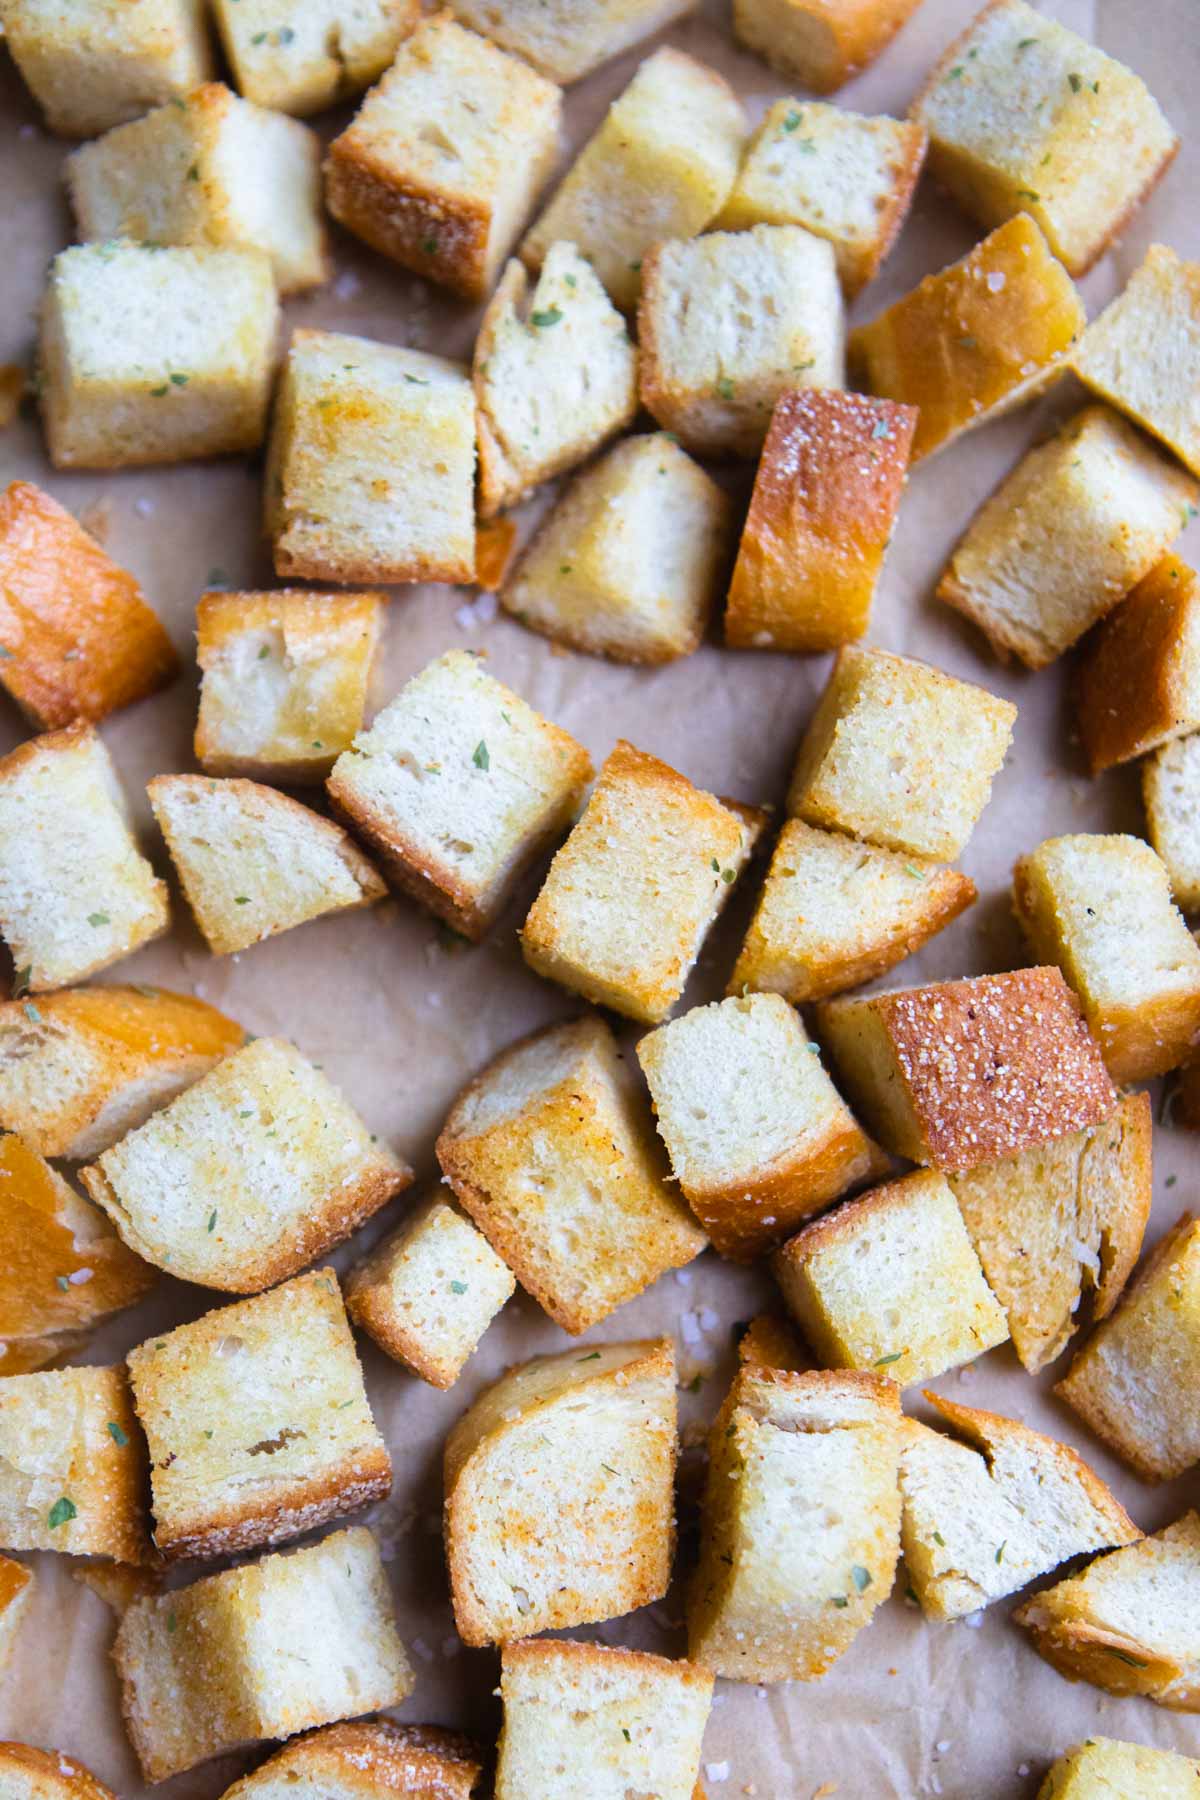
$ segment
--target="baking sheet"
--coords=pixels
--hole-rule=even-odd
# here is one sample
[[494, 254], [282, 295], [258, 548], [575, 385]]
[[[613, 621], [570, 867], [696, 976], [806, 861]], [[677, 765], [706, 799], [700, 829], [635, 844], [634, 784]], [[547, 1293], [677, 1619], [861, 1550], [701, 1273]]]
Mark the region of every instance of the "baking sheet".
[[[704, 1751], [710, 1800], [736, 1795], [902, 1800], [929, 1794], [997, 1800], [1033, 1795], [1050, 1759], [1089, 1733], [1126, 1737], [1200, 1755], [1200, 1721], [1063, 1681], [1036, 1657], [1000, 1602], [976, 1625], [929, 1625], [899, 1597], [895, 1595], [823, 1682], [763, 1689], [719, 1682]], [[171, 937], [113, 969], [108, 979], [152, 981], [203, 996], [258, 1033], [287, 1033], [336, 1080], [371, 1125], [428, 1175], [435, 1132], [459, 1085], [495, 1052], [527, 1029], [575, 1010], [569, 998], [525, 970], [515, 940], [519, 903], [482, 948], [447, 951], [433, 922], [406, 901], [315, 923], [227, 960], [212, 959], [177, 899]], [[1142, 829], [1137, 776], [1128, 768], [1088, 782], [1070, 730], [1063, 664], [1035, 676], [998, 667], [970, 628], [928, 598], [945, 555], [975, 507], [1028, 444], [1082, 397], [1068, 381], [1038, 405], [973, 435], [916, 470], [906, 494], [869, 636], [874, 644], [923, 657], [1010, 697], [1020, 705], [1015, 746], [962, 865], [980, 886], [980, 902], [890, 979], [906, 981], [1007, 968], [1026, 960], [1008, 909], [1008, 877], [1015, 856], [1056, 830]], [[584, 741], [598, 763], [621, 733], [705, 786], [748, 800], [780, 802], [796, 742], [826, 675], [828, 661], [704, 649], [670, 668], [641, 672], [558, 652], [464, 589], [394, 590], [374, 685], [376, 706], [434, 655], [453, 645], [485, 649], [493, 671]], [[113, 556], [136, 572], [189, 665], [172, 689], [106, 722], [103, 728], [157, 866], [166, 868], [142, 792], [152, 774], [189, 769], [194, 710], [193, 607], [203, 584], [272, 585], [258, 530], [259, 468], [240, 462], [71, 477], [50, 471], [29, 419], [0, 436], [0, 479], [33, 478], [101, 531]], [[397, 1718], [463, 1726], [492, 1741], [499, 1724], [496, 1654], [462, 1649], [454, 1636], [439, 1545], [440, 1446], [453, 1419], [509, 1362], [571, 1342], [525, 1296], [517, 1295], [451, 1392], [438, 1394], [361, 1341], [371, 1399], [395, 1460], [394, 1496], [367, 1517], [383, 1540], [402, 1634], [413, 1653], [419, 1683]], [[66, 1558], [38, 1556], [36, 1604], [0, 1693], [0, 1734], [72, 1752], [128, 1800], [146, 1794], [120, 1724], [108, 1609], [70, 1577]], [[27, 360], [46, 262], [71, 236], [58, 173], [68, 146], [45, 135], [19, 81], [0, 53], [3, 255], [0, 360]], [[767, 1276], [722, 1265], [711, 1252], [608, 1319], [594, 1340], [674, 1332], [684, 1379], [704, 1374], [699, 1394], [680, 1393], [686, 1439], [693, 1442], [717, 1406], [732, 1369], [732, 1325], [774, 1298]], [[477, 315], [338, 234], [333, 285], [287, 305], [287, 318], [454, 354], [468, 352]], [[1141, 71], [1178, 129], [1189, 127], [1200, 77], [1200, 19], [1195, 0], [1060, 0], [1042, 7]], [[953, 1398], [1002, 1411], [1065, 1439], [1083, 1453], [1148, 1531], [1200, 1500], [1200, 1477], [1152, 1490], [1123, 1470], [1004, 1348], [934, 1384]], [[1200, 256], [1200, 134], [1195, 132], [1120, 246], [1082, 284], [1092, 315], [1112, 296], [1155, 239]], [[838, 97], [861, 111], [903, 112], [925, 69], [974, 10], [972, 0], [928, 0], [881, 61]], [[897, 250], [851, 315], [865, 319], [980, 235], [925, 181]], [[727, 4], [710, 4], [665, 35], [729, 75], [756, 119], [787, 86], [731, 45]], [[98, 1335], [80, 1361], [112, 1360], [153, 1331], [206, 1311], [219, 1297], [165, 1278], [154, 1297]], [[1153, 1243], [1196, 1196], [1194, 1139], [1156, 1127]], [[678, 1589], [661, 1606], [577, 1634], [678, 1656], [685, 1648]], [[686, 1003], [719, 996], [750, 908], [740, 891], [707, 946]], [[567, 129], [578, 142], [637, 67], [639, 49], [568, 93]], [[228, 1757], [153, 1790], [171, 1800], [213, 1800], [253, 1757]], [[332, 1259], [343, 1269], [399, 1214], [404, 1198]], [[0, 703], [0, 751], [25, 736], [14, 708]], [[1184, 556], [1200, 557], [1200, 527], [1180, 541]]]

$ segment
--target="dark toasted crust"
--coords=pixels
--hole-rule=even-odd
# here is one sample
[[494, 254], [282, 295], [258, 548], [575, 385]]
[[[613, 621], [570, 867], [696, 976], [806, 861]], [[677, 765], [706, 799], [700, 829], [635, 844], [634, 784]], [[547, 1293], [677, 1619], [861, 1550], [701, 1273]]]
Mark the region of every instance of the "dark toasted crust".
[[1200, 584], [1195, 571], [1171, 554], [1155, 565], [1085, 641], [1077, 671], [1076, 710], [1081, 740], [1093, 774], [1146, 753], [1170, 739], [1200, 726], [1200, 718], [1180, 715], [1176, 676], [1187, 674], [1179, 665], [1185, 648], [1188, 619], [1200, 612]]
[[566, 1660], [583, 1669], [605, 1666], [619, 1666], [635, 1670], [660, 1673], [691, 1687], [711, 1689], [713, 1679], [709, 1671], [685, 1659], [672, 1659], [647, 1652], [574, 1640], [554, 1640], [540, 1637], [515, 1640], [505, 1644], [502, 1651], [502, 1668], [521, 1663], [537, 1672], [539, 1666], [558, 1671]]
[[834, 92], [876, 59], [919, 5], [921, 0], [861, 0], [848, 7], [843, 0], [793, 0], [795, 11], [812, 16], [825, 31], [831, 53], [823, 63], [806, 59], [803, 66], [771, 54], [771, 31], [746, 33], [742, 17], [754, 11], [754, 0], [734, 0], [735, 35], [783, 73], [798, 76], [816, 93], [826, 94]]
[[23, 1793], [29, 1788], [37, 1800], [117, 1800], [111, 1790], [82, 1764], [58, 1751], [49, 1751], [16, 1742], [0, 1742], [0, 1780], [6, 1792]]
[[463, 196], [450, 200], [444, 193], [410, 180], [402, 180], [358, 139], [352, 126], [331, 143], [324, 167], [326, 204], [333, 216], [370, 246], [405, 267], [447, 287], [465, 299], [477, 301], [486, 297], [487, 252], [492, 210], [483, 203]]
[[483, 1753], [471, 1740], [455, 1732], [429, 1726], [395, 1724], [385, 1719], [332, 1725], [293, 1740], [226, 1791], [221, 1800], [253, 1800], [262, 1778], [315, 1781], [332, 1800], [347, 1800], [356, 1793], [363, 1800], [380, 1800], [383, 1795], [409, 1796], [411, 1800], [469, 1800], [477, 1791], [483, 1768]]
[[[483, 518], [477, 526], [475, 559], [476, 563], [475, 582], [484, 592], [498, 592], [505, 582], [517, 535], [516, 523], [510, 518]], [[490, 436], [482, 413], [477, 411], [477, 440], [481, 477], [486, 465], [485, 438]]]
[[241, 1499], [235, 1506], [205, 1510], [202, 1519], [190, 1524], [186, 1517], [176, 1517], [168, 1528], [155, 1522], [154, 1545], [168, 1563], [188, 1558], [211, 1559], [282, 1543], [387, 1497], [392, 1486], [392, 1469], [386, 1448], [382, 1446], [348, 1461], [318, 1483], [297, 1476], [292, 1498], [281, 1498], [276, 1490], [268, 1499]]
[[752, 1319], [738, 1341], [737, 1348], [738, 1365], [800, 1373], [812, 1370], [811, 1360], [801, 1343], [795, 1328], [788, 1320], [772, 1315], [759, 1315]]

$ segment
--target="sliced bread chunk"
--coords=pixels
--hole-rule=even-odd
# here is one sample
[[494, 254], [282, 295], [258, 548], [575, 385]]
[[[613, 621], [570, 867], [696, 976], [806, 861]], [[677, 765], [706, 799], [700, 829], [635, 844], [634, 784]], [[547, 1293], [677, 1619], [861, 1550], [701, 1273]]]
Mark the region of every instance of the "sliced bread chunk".
[[396, 1724], [383, 1719], [331, 1725], [289, 1743], [222, 1793], [221, 1800], [385, 1800], [406, 1795], [411, 1800], [470, 1800], [479, 1793], [483, 1766], [481, 1750], [458, 1733], [429, 1726]]
[[54, 1550], [75, 1556], [100, 1555], [122, 1562], [143, 1563], [152, 1559], [145, 1508], [146, 1454], [123, 1367], [90, 1366], [12, 1375], [0, 1381], [0, 1543], [15, 1550]]
[[1088, 327], [1071, 358], [1072, 369], [1088, 387], [1168, 446], [1195, 475], [1200, 476], [1200, 262], [1186, 262], [1171, 248], [1153, 243], [1121, 294]]
[[794, 78], [820, 94], [838, 89], [876, 59], [915, 10], [919, 0], [833, 0], [733, 0], [733, 25], [736, 38], [786, 77]]
[[1200, 911], [1200, 732], [1171, 741], [1145, 760], [1142, 769], [1143, 795], [1150, 839], [1168, 872], [1173, 898], [1178, 906], [1188, 912]]
[[213, 0], [213, 12], [238, 91], [259, 106], [301, 116], [318, 112], [365, 89], [387, 69], [400, 43], [421, 17], [421, 0], [358, 0], [350, 10], [336, 0]]
[[1200, 576], [1173, 555], [1167, 555], [1146, 574], [1085, 644], [1076, 678], [1076, 715], [1083, 745], [1093, 773], [1130, 760], [1200, 729]]
[[697, 0], [506, 0], [502, 9], [491, 0], [451, 0], [452, 10], [462, 20], [562, 85], [573, 83], [694, 9]]
[[791, 1322], [774, 1314], [760, 1314], [751, 1320], [737, 1340], [738, 1366], [785, 1370], [802, 1373], [812, 1370], [812, 1362]]
[[44, 112], [49, 129], [68, 137], [89, 137], [136, 117], [164, 100], [181, 97], [211, 74], [212, 60], [202, 0], [95, 0], [87, 6], [64, 6], [61, 0], [2, 0], [0, 26], [15, 63]]
[[1038, 1793], [1038, 1800], [1200, 1800], [1200, 1760], [1160, 1749], [1094, 1735], [1055, 1762]]
[[0, 1779], [7, 1800], [117, 1800], [113, 1793], [84, 1765], [59, 1751], [50, 1751], [11, 1741], [0, 1744]]
[[[32, 1569], [10, 1557], [0, 1555], [0, 1677], [12, 1661], [19, 1630], [24, 1621], [33, 1597], [35, 1581]], [[0, 1751], [0, 1769], [3, 1769], [3, 1757]]]

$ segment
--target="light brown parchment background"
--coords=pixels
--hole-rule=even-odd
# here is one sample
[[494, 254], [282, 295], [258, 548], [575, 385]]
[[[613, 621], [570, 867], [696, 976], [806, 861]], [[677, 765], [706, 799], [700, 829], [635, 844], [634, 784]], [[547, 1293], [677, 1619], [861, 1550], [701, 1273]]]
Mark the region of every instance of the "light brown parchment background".
[[[1036, 1657], [1000, 1602], [976, 1627], [928, 1624], [898, 1597], [898, 1591], [825, 1681], [764, 1689], [720, 1682], [705, 1744], [710, 1800], [737, 1795], [903, 1800], [926, 1794], [993, 1800], [1032, 1796], [1049, 1760], [1078, 1739], [1099, 1732], [1200, 1754], [1200, 1721], [1063, 1681]], [[431, 920], [406, 901], [309, 925], [228, 960], [211, 958], [177, 895], [171, 937], [110, 971], [108, 979], [154, 981], [208, 998], [257, 1033], [287, 1033], [340, 1085], [369, 1122], [428, 1175], [436, 1129], [459, 1086], [492, 1054], [530, 1027], [575, 1011], [571, 999], [525, 970], [515, 939], [519, 903], [483, 947], [447, 953]], [[1082, 397], [1069, 381], [1032, 408], [978, 432], [916, 470], [905, 495], [869, 638], [1007, 694], [1020, 705], [1014, 749], [962, 864], [980, 885], [980, 902], [891, 980], [1002, 970], [1027, 960], [1008, 911], [1008, 877], [1014, 857], [1054, 831], [1143, 828], [1136, 773], [1128, 768], [1089, 783], [1070, 733], [1063, 664], [1035, 676], [999, 668], [976, 635], [928, 597], [944, 557], [975, 507], [1025, 447]], [[705, 649], [668, 669], [642, 672], [562, 653], [510, 622], [463, 614], [470, 591], [430, 587], [394, 591], [373, 690], [377, 707], [432, 656], [453, 645], [484, 648], [494, 671], [585, 743], [598, 764], [619, 734], [672, 762], [700, 784], [747, 800], [780, 802], [796, 742], [826, 675], [828, 661]], [[0, 478], [33, 478], [77, 512], [100, 503], [109, 551], [137, 574], [188, 664], [172, 689], [105, 722], [103, 729], [157, 867], [167, 867], [142, 791], [152, 774], [190, 769], [195, 703], [193, 606], [216, 568], [236, 587], [273, 584], [258, 525], [259, 469], [238, 462], [69, 477], [48, 469], [36, 423], [27, 419], [0, 437]], [[439, 1395], [361, 1340], [371, 1399], [395, 1461], [394, 1497], [368, 1517], [384, 1541], [400, 1625], [420, 1678], [398, 1718], [466, 1726], [490, 1742], [499, 1725], [496, 1654], [462, 1649], [453, 1636], [439, 1535], [441, 1445], [452, 1420], [510, 1362], [569, 1342], [529, 1298], [518, 1294], [492, 1328], [457, 1386]], [[36, 1556], [38, 1595], [0, 1694], [0, 1734], [74, 1753], [128, 1800], [146, 1794], [119, 1720], [108, 1609], [69, 1576], [67, 1558]], [[1200, 8], [1196, 0], [1051, 0], [1043, 7], [1141, 71], [1185, 140], [1179, 159], [1122, 241], [1082, 285], [1092, 315], [1110, 298], [1155, 239], [1200, 256], [1200, 132], [1189, 133], [1200, 85]], [[47, 136], [11, 65], [0, 55], [0, 360], [27, 360], [46, 262], [72, 235], [58, 174], [68, 146]], [[712, 1252], [610, 1317], [594, 1340], [675, 1333], [684, 1377], [707, 1372], [700, 1393], [679, 1395], [684, 1425], [712, 1417], [732, 1369], [731, 1326], [774, 1298], [768, 1276], [723, 1265]], [[457, 355], [469, 351], [477, 314], [337, 234], [335, 285], [287, 305], [288, 324], [315, 324]], [[1154, 1490], [1124, 1471], [1004, 1348], [936, 1384], [955, 1399], [1003, 1411], [1067, 1440], [1084, 1454], [1148, 1531], [1200, 1501], [1200, 1474]], [[927, 66], [974, 12], [973, 0], [928, 0], [881, 60], [837, 98], [858, 110], [903, 113]], [[982, 235], [925, 181], [896, 251], [852, 314], [865, 319]], [[666, 36], [728, 74], [756, 119], [787, 87], [730, 41], [727, 0], [713, 0]], [[149, 1333], [206, 1311], [221, 1297], [164, 1278], [153, 1297], [95, 1338], [81, 1361], [114, 1360]], [[1151, 1243], [1197, 1198], [1195, 1139], [1157, 1126]], [[678, 1585], [664, 1605], [577, 1634], [681, 1655]], [[706, 946], [687, 1004], [719, 995], [748, 914], [754, 874]], [[632, 74], [645, 49], [630, 53], [567, 94], [567, 131], [577, 143]], [[172, 1800], [213, 1800], [252, 1758], [226, 1757], [154, 1790]], [[344, 1269], [408, 1203], [404, 1197], [333, 1258]], [[0, 751], [27, 735], [14, 707], [0, 702]], [[1200, 528], [1193, 527], [1181, 550], [1200, 557]]]

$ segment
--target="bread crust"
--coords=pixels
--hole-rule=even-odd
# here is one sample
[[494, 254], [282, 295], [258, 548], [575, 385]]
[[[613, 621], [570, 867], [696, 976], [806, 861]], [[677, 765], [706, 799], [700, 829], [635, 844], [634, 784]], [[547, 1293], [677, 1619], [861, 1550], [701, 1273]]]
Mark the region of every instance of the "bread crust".
[[347, 132], [332, 142], [325, 163], [325, 199], [334, 218], [375, 250], [412, 271], [446, 287], [464, 299], [476, 302], [484, 297], [491, 209], [485, 202], [464, 196], [451, 198], [407, 175], [401, 183], [387, 162]]
[[18, 1742], [0, 1742], [0, 1780], [7, 1776], [13, 1783], [12, 1792], [36, 1800], [116, 1800], [116, 1796], [84, 1765], [59, 1751], [48, 1751]]
[[[834, 93], [879, 56], [918, 6], [919, 0], [831, 0], [734, 0], [734, 34], [746, 47], [759, 53], [782, 74], [796, 77], [819, 94]], [[802, 43], [789, 48], [787, 41], [789, 14], [808, 22]], [[816, 32], [823, 31], [820, 51], [815, 48]]]
[[220, 1800], [253, 1800], [262, 1785], [277, 1780], [317, 1783], [334, 1800], [384, 1800], [385, 1796], [412, 1796], [414, 1800], [472, 1800], [483, 1773], [483, 1752], [469, 1738], [442, 1728], [374, 1720], [331, 1725], [292, 1740], [225, 1791]]
[[1200, 706], [1190, 710], [1200, 699], [1200, 577], [1170, 553], [1158, 562], [1085, 642], [1076, 674], [1076, 714], [1082, 743], [1092, 774], [1144, 755], [1169, 740], [1200, 729]]

